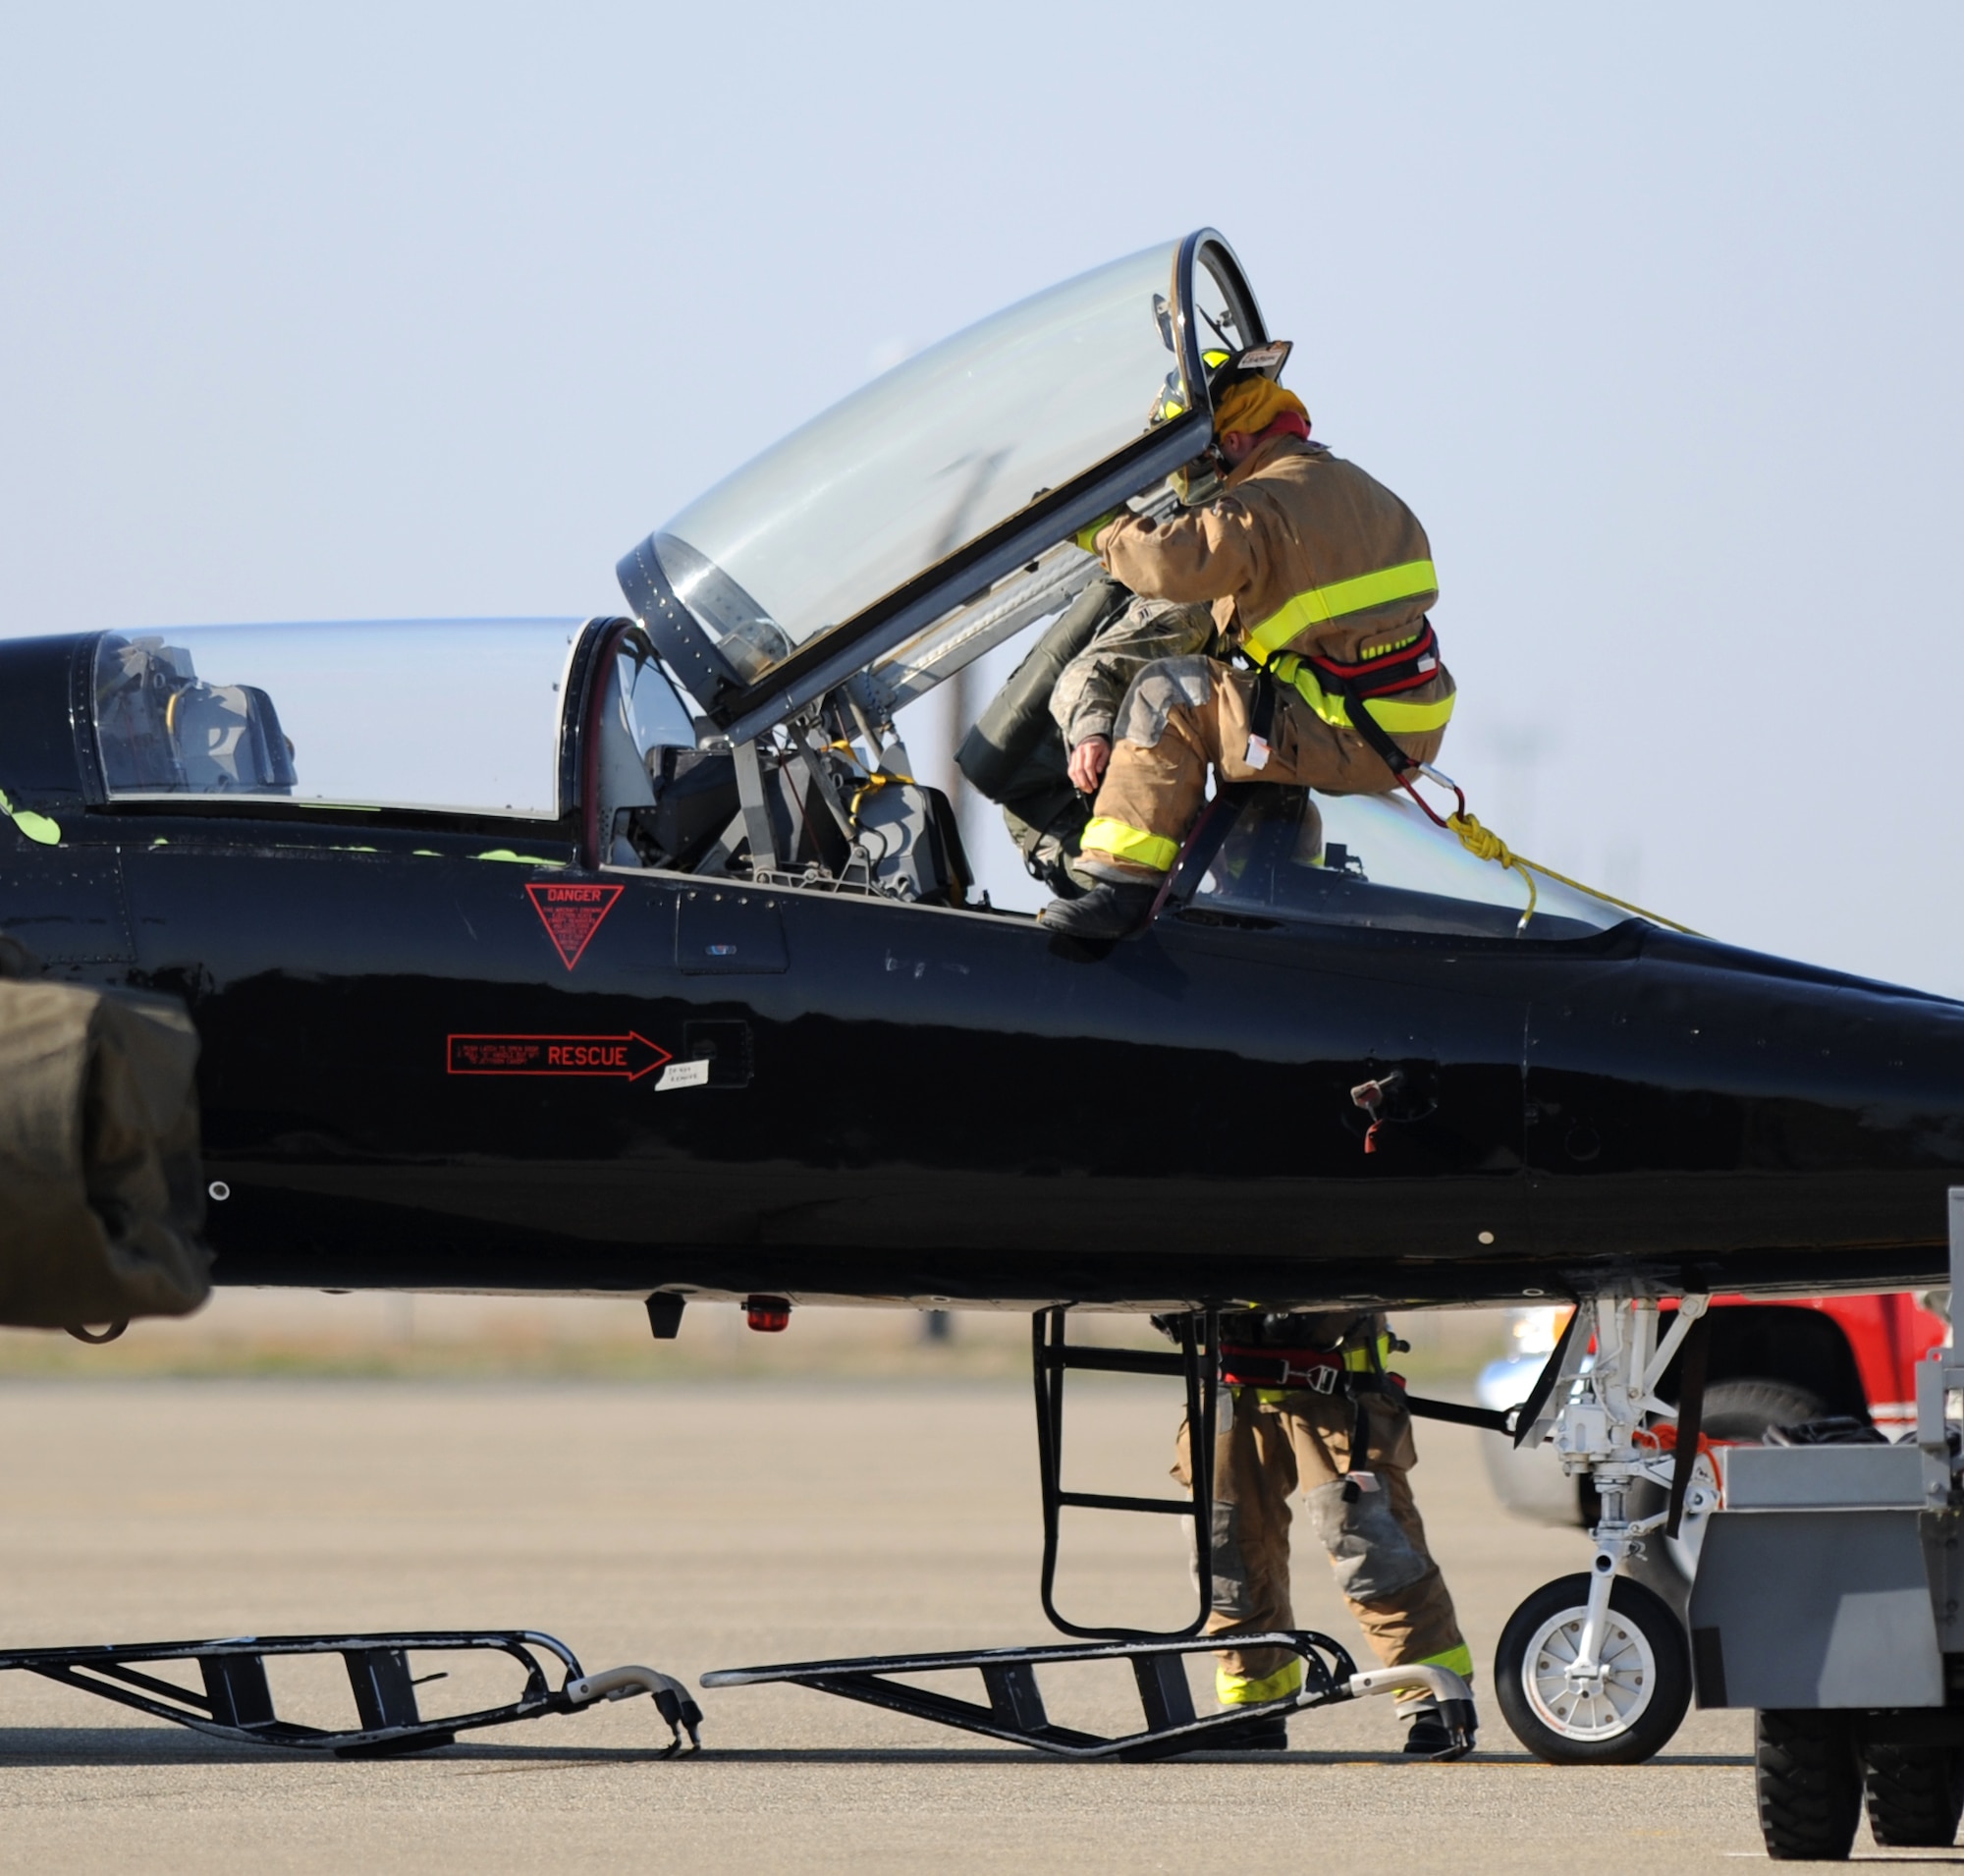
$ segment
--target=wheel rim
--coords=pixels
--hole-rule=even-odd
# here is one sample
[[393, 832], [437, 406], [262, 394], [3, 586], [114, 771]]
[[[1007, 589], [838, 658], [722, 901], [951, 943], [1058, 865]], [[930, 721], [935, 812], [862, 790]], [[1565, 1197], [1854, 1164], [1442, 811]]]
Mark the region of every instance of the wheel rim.
[[1550, 1731], [1572, 1741], [1602, 1741], [1629, 1732], [1649, 1706], [1658, 1681], [1656, 1656], [1645, 1633], [1612, 1609], [1606, 1613], [1601, 1657], [1602, 1679], [1576, 1682], [1568, 1672], [1577, 1657], [1587, 1611], [1579, 1605], [1551, 1616], [1531, 1636], [1521, 1667], [1522, 1688], [1532, 1713]]

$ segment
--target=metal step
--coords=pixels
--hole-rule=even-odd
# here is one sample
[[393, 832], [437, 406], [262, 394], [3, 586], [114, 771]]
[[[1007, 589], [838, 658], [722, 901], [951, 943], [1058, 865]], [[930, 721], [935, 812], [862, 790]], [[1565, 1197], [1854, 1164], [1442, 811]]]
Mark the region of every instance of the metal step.
[[[225, 1740], [355, 1757], [413, 1753], [451, 1744], [461, 1732], [563, 1713], [643, 1692], [652, 1696], [673, 1737], [666, 1756], [681, 1751], [683, 1729], [698, 1751], [701, 1712], [685, 1688], [671, 1677], [643, 1667], [625, 1667], [587, 1676], [568, 1646], [542, 1631], [481, 1630], [258, 1637], [0, 1651], [0, 1671], [27, 1671]], [[507, 1704], [434, 1719], [421, 1716], [416, 1687], [443, 1675], [410, 1676], [409, 1653], [496, 1652], [510, 1657], [525, 1671], [524, 1691]], [[279, 1719], [266, 1667], [268, 1658], [340, 1654], [348, 1675], [359, 1724], [351, 1730], [326, 1730]], [[146, 1670], [194, 1662], [202, 1684], [194, 1688]], [[565, 1670], [559, 1687], [548, 1683], [547, 1656]]]
[[[889, 1656], [715, 1671], [700, 1678], [705, 1690], [787, 1682], [1070, 1759], [1147, 1760], [1211, 1749], [1210, 1741], [1247, 1723], [1424, 1684], [1434, 1692], [1454, 1741], [1452, 1758], [1471, 1748], [1471, 1690], [1459, 1676], [1438, 1668], [1380, 1669], [1361, 1674], [1343, 1646], [1317, 1631], [1272, 1631], [1233, 1636], [1235, 1647], [1282, 1647], [1302, 1657], [1304, 1687], [1289, 1697], [1197, 1717], [1181, 1664], [1185, 1656], [1221, 1647], [1223, 1638], [1115, 1641]], [[1050, 1723], [1036, 1674], [1040, 1667], [1124, 1659], [1132, 1668], [1146, 1726], [1137, 1732], [1110, 1738]], [[974, 1669], [981, 1677], [986, 1705], [907, 1684], [888, 1677]]]

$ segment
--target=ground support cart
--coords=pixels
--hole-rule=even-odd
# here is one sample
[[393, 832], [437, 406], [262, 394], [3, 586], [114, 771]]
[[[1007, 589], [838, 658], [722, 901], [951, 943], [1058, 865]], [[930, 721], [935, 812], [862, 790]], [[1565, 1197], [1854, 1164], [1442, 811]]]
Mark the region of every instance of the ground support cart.
[[[1734, 1448], [1724, 1455], [1724, 1508], [1709, 1520], [1692, 1588], [1689, 1619], [1699, 1705], [1755, 1709], [1757, 1802], [1769, 1853], [1775, 1858], [1842, 1859], [1848, 1856], [1865, 1799], [1873, 1835], [1886, 1847], [1949, 1846], [1964, 1808], [1964, 1477], [1951, 1397], [1964, 1391], [1964, 1360], [1947, 1346], [1919, 1363], [1915, 1443]], [[1949, 1193], [1952, 1296], [1964, 1285], [1964, 1187]]]

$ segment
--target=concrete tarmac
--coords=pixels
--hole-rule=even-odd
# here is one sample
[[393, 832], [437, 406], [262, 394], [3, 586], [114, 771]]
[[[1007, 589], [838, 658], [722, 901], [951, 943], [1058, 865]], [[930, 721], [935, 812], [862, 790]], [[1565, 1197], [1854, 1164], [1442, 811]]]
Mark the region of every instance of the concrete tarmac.
[[[688, 1679], [712, 1668], [877, 1652], [1043, 1642], [1032, 1412], [1026, 1388], [998, 1383], [506, 1384], [244, 1381], [0, 1384], [0, 1572], [8, 1645], [480, 1625], [543, 1628], [570, 1642], [589, 1669], [640, 1661]], [[1296, 1718], [1290, 1753], [1139, 1766], [1063, 1763], [795, 1687], [706, 1693], [703, 1754], [663, 1761], [666, 1731], [641, 1699], [487, 1733], [415, 1760], [355, 1763], [231, 1748], [25, 1675], [0, 1677], [0, 1870], [501, 1871], [562, 1866], [638, 1870], [1170, 1870], [1304, 1864], [1433, 1871], [1717, 1870], [1762, 1854], [1753, 1807], [1748, 1716], [1695, 1713], [1661, 1759], [1632, 1769], [1549, 1769], [1520, 1753], [1485, 1694], [1493, 1646], [1509, 1610], [1534, 1586], [1586, 1562], [1581, 1535], [1519, 1524], [1495, 1507], [1470, 1432], [1422, 1426], [1418, 1494], [1479, 1662], [1486, 1723], [1479, 1754], [1454, 1766], [1404, 1763], [1388, 1701]], [[1190, 1595], [1179, 1522], [1071, 1514], [1061, 1600], [1080, 1620], [1171, 1625]], [[1087, 1375], [1067, 1429], [1068, 1483], [1084, 1489], [1159, 1493], [1178, 1408], [1171, 1387]], [[1128, 1677], [1046, 1680], [1054, 1717], [1115, 1731], [1137, 1721]], [[1306, 1532], [1299, 1532], [1297, 1620], [1361, 1648]], [[296, 1683], [296, 1717], [332, 1725], [347, 1692], [317, 1676]]]

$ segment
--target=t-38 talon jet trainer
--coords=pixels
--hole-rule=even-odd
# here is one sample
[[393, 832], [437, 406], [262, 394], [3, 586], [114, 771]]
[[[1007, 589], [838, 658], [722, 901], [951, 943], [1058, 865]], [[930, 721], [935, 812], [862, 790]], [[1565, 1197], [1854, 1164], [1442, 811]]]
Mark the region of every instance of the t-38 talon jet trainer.
[[[198, 1032], [209, 1235], [221, 1284], [631, 1295], [670, 1335], [689, 1298], [748, 1299], [766, 1321], [801, 1300], [1019, 1306], [1035, 1313], [1049, 1613], [1138, 1673], [1146, 1730], [1108, 1741], [1047, 1724], [1033, 1675], [1073, 1646], [935, 1659], [984, 1668], [986, 1704], [923, 1694], [884, 1678], [920, 1658], [757, 1670], [1064, 1752], [1167, 1752], [1206, 1741], [1175, 1669], [1198, 1628], [1148, 1639], [1065, 1623], [1049, 1597], [1061, 1510], [1089, 1503], [1194, 1517], [1206, 1609], [1208, 1479], [1164, 1505], [1062, 1491], [1057, 1471], [1065, 1370], [1126, 1362], [1183, 1376], [1194, 1415], [1212, 1420], [1215, 1314], [1224, 1304], [1415, 1306], [1572, 1297], [1577, 1321], [1512, 1430], [1556, 1442], [1603, 1493], [1597, 1572], [1502, 1651], [1502, 1702], [1530, 1744], [1553, 1759], [1641, 1757], [1669, 1735], [1689, 1694], [1685, 1640], [1614, 1569], [1664, 1517], [1635, 1517], [1627, 1496], [1645, 1478], [1672, 1485], [1672, 1528], [1717, 1498], [1686, 1437], [1673, 1454], [1646, 1427], [1681, 1407], [1694, 1431], [1702, 1299], [1714, 1290], [1877, 1288], [1942, 1280], [1946, 1187], [1964, 1169], [1964, 1007], [1689, 935], [1577, 888], [1483, 862], [1402, 797], [1318, 798], [1320, 842], [1299, 794], [1254, 788], [1190, 843], [1148, 933], [1097, 955], [973, 898], [949, 802], [913, 779], [895, 716], [984, 654], [1060, 614], [1096, 571], [1073, 534], [1120, 503], [1149, 508], [1209, 442], [1205, 351], [1260, 348], [1272, 336], [1228, 244], [1205, 230], [1047, 290], [913, 358], [766, 451], [625, 555], [620, 618], [131, 630], [0, 644], [0, 780], [13, 817], [0, 922], [60, 977], [181, 997]], [[1069, 1344], [1064, 1308], [1172, 1311], [1187, 1324], [1180, 1352], [1128, 1355]], [[1306, 1706], [1378, 1689], [1328, 1638], [1303, 1635]], [[1586, 1609], [1588, 1637], [1560, 1661], [1544, 1645]]]

